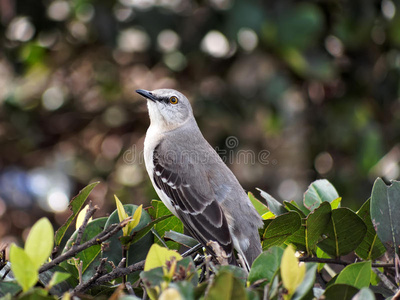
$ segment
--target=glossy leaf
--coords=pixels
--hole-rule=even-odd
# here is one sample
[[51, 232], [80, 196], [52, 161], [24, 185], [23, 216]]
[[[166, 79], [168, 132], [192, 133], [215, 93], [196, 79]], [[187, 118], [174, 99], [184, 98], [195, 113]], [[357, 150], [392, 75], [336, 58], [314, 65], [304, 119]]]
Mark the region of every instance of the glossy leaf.
[[145, 265], [144, 267], [144, 271], [148, 271], [155, 268], [159, 267], [166, 266], [166, 262], [171, 260], [172, 257], [175, 257], [177, 261], [181, 260], [182, 256], [177, 252], [173, 250], [170, 250], [166, 248], [162, 247], [157, 244], [153, 244], [148, 253], [146, 259]]
[[[82, 261], [82, 272], [85, 273], [87, 269], [94, 261], [98, 257], [101, 252], [101, 245], [94, 245], [76, 254], [74, 257]], [[89, 222], [82, 236], [81, 243], [84, 243], [103, 231], [108, 218], [99, 218]], [[76, 230], [67, 242], [65, 247], [62, 253], [64, 253], [72, 247], [76, 240], [78, 234], [78, 230]], [[61, 266], [67, 270], [77, 278], [78, 274], [75, 266], [70, 264], [66, 261], [61, 263]]]
[[82, 206], [93, 189], [100, 182], [95, 182], [90, 184], [80, 191], [79, 194], [70, 201], [69, 207], [72, 212], [72, 213], [65, 223], [59, 228], [55, 234], [55, 242], [56, 246], [60, 245], [61, 241], [70, 225], [79, 212]]
[[[372, 190], [371, 201], [371, 216], [372, 222], [376, 230], [378, 236], [389, 252], [393, 253], [400, 245], [400, 218], [398, 218], [398, 213], [400, 210], [400, 181], [393, 181], [390, 187], [386, 185], [380, 177], [375, 182]], [[398, 255], [400, 253], [396, 251]]]
[[345, 255], [355, 250], [364, 238], [367, 230], [366, 226], [362, 220], [354, 212], [347, 208], [339, 208], [332, 211], [331, 220], [326, 229], [326, 234], [327, 238], [317, 244], [325, 252], [334, 257]]
[[254, 261], [252, 265], [251, 269], [249, 273], [248, 280], [251, 284], [256, 281], [264, 279], [267, 283], [271, 281], [274, 276], [279, 269], [281, 263], [281, 259], [284, 251], [281, 247], [276, 246], [272, 246], [272, 247], [260, 254]]
[[339, 300], [337, 299], [344, 300], [351, 300], [353, 297], [358, 291], [358, 289], [352, 286], [344, 284], [333, 284], [326, 289], [323, 295], [325, 300]]
[[300, 264], [298, 259], [295, 255], [295, 251], [292, 245], [289, 245], [285, 250], [282, 256], [280, 269], [281, 271], [281, 276], [284, 287], [288, 290], [289, 295], [293, 295], [296, 290], [303, 280], [306, 273], [306, 267], [304, 263]]
[[260, 195], [266, 200], [268, 205], [268, 209], [276, 216], [278, 216], [282, 214], [287, 213], [287, 209], [284, 207], [282, 203], [281, 203], [269, 194], [266, 192], [258, 188], [257, 189], [259, 192], [260, 190]]
[[187, 235], [177, 232], [170, 230], [171, 231], [166, 231], [164, 236], [166, 239], [170, 239], [176, 242], [189, 248], [195, 247], [195, 246], [199, 244], [199, 242], [195, 239]]
[[312, 211], [316, 208], [323, 202], [331, 202], [338, 198], [339, 196], [336, 190], [332, 184], [328, 180], [325, 179], [321, 180], [317, 180], [312, 183], [308, 188], [304, 195], [303, 203], [305, 207]]
[[[127, 256], [127, 265], [130, 265], [145, 259], [150, 248], [154, 240], [153, 236], [149, 231], [137, 241], [131, 241]], [[108, 261], [112, 261], [116, 266], [122, 260], [122, 245], [120, 239], [122, 239], [122, 229], [118, 233], [107, 240], [108, 247], [104, 248], [101, 255], [103, 257], [107, 257]], [[140, 222], [133, 230], [134, 237], [135, 239], [137, 233], [151, 222], [151, 219], [149, 215], [146, 211], [142, 211]], [[118, 212], [115, 210], [109, 217], [104, 227], [107, 228], [113, 224], [119, 223]], [[133, 215], [138, 206], [131, 204], [125, 204], [124, 209], [128, 215]], [[134, 282], [138, 279], [139, 272], [135, 272], [127, 276], [129, 281]]]
[[[0, 281], [0, 297], [3, 297], [7, 295], [8, 293], [10, 296], [14, 296], [21, 291], [21, 286], [19, 285], [15, 282], [4, 281]], [[12, 299], [11, 297], [8, 299]], [[7, 299], [6, 297], [5, 299]]]
[[362, 206], [356, 214], [363, 220], [367, 227], [367, 232], [363, 240], [360, 244], [355, 251], [357, 255], [363, 259], [368, 260], [374, 260], [382, 256], [386, 251], [385, 247], [380, 240], [376, 232], [371, 219], [370, 212], [370, 204], [371, 200], [369, 198]]
[[341, 204], [342, 198], [343, 197], [338, 197], [338, 198], [334, 200], [330, 203], [332, 210], [335, 209], [339, 208]]
[[55, 272], [48, 285], [48, 287], [49, 289], [58, 284], [68, 279], [71, 275], [67, 273], [57, 272]]
[[[167, 218], [156, 223], [155, 224], [154, 228], [160, 236], [160, 237], [164, 237], [165, 232], [171, 230], [181, 233], [185, 232], [184, 231], [184, 227], [182, 222], [176, 216], [172, 215], [171, 217]], [[151, 216], [155, 219], [171, 214], [167, 207], [161, 201], [157, 200], [151, 200], [152, 207], [148, 211]], [[169, 248], [177, 250], [179, 249], [179, 245], [172, 241], [167, 241], [166, 243]], [[157, 239], [157, 244], [162, 245], [158, 240]]]
[[50, 222], [47, 218], [42, 218], [33, 225], [30, 231], [25, 244], [25, 252], [31, 259], [37, 269], [48, 259], [53, 249], [54, 243], [54, 233], [53, 228]]
[[[123, 205], [116, 195], [114, 195], [115, 200], [118, 214], [119, 220], [119, 222], [121, 222], [129, 217], [128, 215], [125, 211]], [[126, 225], [126, 226], [122, 228], [123, 234], [123, 236], [128, 236], [129, 234], [128, 229], [128, 225]]]
[[371, 262], [369, 261], [367, 262], [354, 263], [347, 266], [338, 274], [335, 284], [345, 284], [353, 286], [359, 289], [370, 286], [371, 272]]
[[279, 245], [285, 242], [287, 238], [299, 229], [301, 225], [301, 216], [296, 212], [292, 211], [281, 215], [272, 220], [267, 227], [264, 232], [262, 239], [262, 243], [263, 249], [267, 249], [274, 245]]
[[10, 248], [10, 256], [11, 268], [18, 283], [22, 288], [24, 292], [25, 292], [35, 285], [38, 280], [38, 268], [37, 263], [35, 264], [24, 250], [20, 248], [13, 243]]

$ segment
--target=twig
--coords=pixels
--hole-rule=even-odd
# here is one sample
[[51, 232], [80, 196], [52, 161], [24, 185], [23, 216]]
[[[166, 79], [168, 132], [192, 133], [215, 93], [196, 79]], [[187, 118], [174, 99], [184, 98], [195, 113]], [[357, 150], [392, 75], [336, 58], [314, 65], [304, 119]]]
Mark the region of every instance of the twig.
[[134, 291], [130, 282], [126, 282], [125, 285], [126, 288], [129, 294], [129, 295], [133, 295], [136, 296], [136, 295]]
[[182, 254], [182, 258], [183, 257], [189, 256], [201, 249], [203, 247], [200, 243], [195, 246], [191, 248]]
[[72, 249], [73, 249], [80, 245], [82, 240], [83, 235], [89, 221], [90, 217], [94, 216], [93, 215], [99, 208], [97, 205], [93, 206], [92, 203], [92, 201], [89, 201], [89, 207], [86, 213], [83, 221], [81, 226], [79, 227], [76, 240], [75, 243], [72, 247]]
[[76, 286], [74, 290], [71, 293], [71, 297], [72, 297], [78, 293], [85, 291], [88, 287], [92, 285], [99, 277], [103, 275], [105, 271], [106, 271], [104, 267], [107, 260], [107, 258], [102, 258], [104, 259], [101, 259], [99, 266], [98, 266], [95, 274], [87, 281]]
[[88, 241], [82, 244], [77, 246], [76, 248], [72, 248], [50, 262], [45, 264], [39, 269], [39, 273], [45, 272], [53, 267], [66, 260], [72, 257], [78, 253], [94, 245], [98, 245], [107, 240], [112, 236], [117, 233], [120, 229], [127, 225], [131, 218], [127, 218], [118, 224], [113, 224], [97, 235]]
[[79, 289], [80, 293], [84, 292], [89, 289], [93, 287], [110, 281], [120, 277], [125, 276], [136, 271], [138, 271], [143, 270], [145, 262], [145, 260], [139, 262], [124, 268], [117, 267], [114, 270], [107, 274], [103, 275], [95, 280], [90, 282], [90, 284], [85, 284], [85, 286]]
[[[354, 262], [350, 262], [337, 259], [320, 258], [316, 257], [300, 257], [299, 260], [303, 262], [314, 262], [321, 263], [336, 264], [346, 266], [351, 264]], [[392, 263], [372, 263], [372, 267], [377, 267], [375, 268], [382, 267], [394, 267], [394, 264]]]

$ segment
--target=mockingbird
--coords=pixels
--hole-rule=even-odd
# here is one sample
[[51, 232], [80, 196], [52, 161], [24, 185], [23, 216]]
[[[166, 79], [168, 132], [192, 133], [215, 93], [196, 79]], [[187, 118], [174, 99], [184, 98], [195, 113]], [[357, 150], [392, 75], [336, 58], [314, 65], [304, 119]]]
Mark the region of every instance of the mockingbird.
[[170, 211], [180, 219], [192, 235], [216, 258], [220, 255], [215, 247], [215, 242], [219, 245], [218, 249], [224, 251], [229, 264], [236, 264], [233, 248], [244, 258], [247, 270], [251, 267], [252, 262], [262, 251], [258, 230], [263, 224], [262, 220], [234, 175], [203, 136], [194, 118], [191, 106], [187, 98], [179, 92], [171, 89], [163, 89], [148, 91], [139, 89], [135, 91], [146, 98], [151, 122], [147, 132], [144, 144], [144, 155], [146, 168], [156, 192]]

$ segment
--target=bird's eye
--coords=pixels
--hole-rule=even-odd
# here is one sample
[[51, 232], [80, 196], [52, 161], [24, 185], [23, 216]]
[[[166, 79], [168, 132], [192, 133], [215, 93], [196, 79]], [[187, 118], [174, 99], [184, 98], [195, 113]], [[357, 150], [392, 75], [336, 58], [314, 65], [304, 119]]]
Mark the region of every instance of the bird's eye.
[[173, 96], [169, 98], [169, 102], [172, 104], [177, 104], [178, 102], [178, 98], [175, 96]]

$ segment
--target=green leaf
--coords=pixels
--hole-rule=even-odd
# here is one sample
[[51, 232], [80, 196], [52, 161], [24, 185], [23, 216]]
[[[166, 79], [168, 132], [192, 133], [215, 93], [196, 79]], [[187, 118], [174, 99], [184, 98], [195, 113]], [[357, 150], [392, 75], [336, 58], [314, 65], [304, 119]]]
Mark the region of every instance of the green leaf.
[[284, 251], [281, 247], [273, 246], [266, 251], [262, 253], [255, 259], [253, 263], [248, 277], [248, 281], [252, 284], [258, 280], [265, 279], [266, 283], [270, 282], [276, 273], [279, 269], [281, 261], [282, 256]]
[[367, 287], [363, 287], [357, 294], [356, 293], [352, 299], [353, 300], [374, 300], [376, 299], [374, 293]]
[[319, 207], [309, 214], [306, 220], [305, 234], [306, 246], [307, 252], [310, 254], [316, 249], [316, 244], [319, 240], [324, 232], [331, 219], [331, 205], [327, 202], [322, 202]]
[[[3, 297], [7, 295], [8, 294], [12, 296], [14, 296], [21, 291], [21, 287], [16, 282], [0, 281], [0, 297]], [[10, 299], [12, 299], [11, 296]]]
[[25, 252], [31, 259], [37, 269], [49, 258], [53, 249], [54, 240], [53, 239], [54, 233], [53, 228], [51, 224], [47, 218], [42, 218], [33, 225], [27, 239], [25, 245]]
[[[88, 268], [96, 259], [96, 258], [100, 259], [99, 255], [101, 252], [101, 245], [94, 245], [76, 254], [74, 257], [79, 259], [82, 263], [82, 272], [85, 273]], [[108, 218], [105, 217], [96, 219], [88, 223], [82, 237], [81, 243], [84, 243], [103, 231]], [[74, 244], [76, 240], [78, 233], [77, 229], [71, 236], [62, 252], [63, 254], [70, 249]], [[76, 277], [78, 277], [77, 269], [66, 261], [61, 263], [61, 266], [71, 273]]]
[[370, 199], [368, 199], [362, 206], [356, 214], [363, 220], [367, 227], [367, 232], [362, 242], [355, 251], [358, 256], [365, 260], [374, 260], [382, 256], [387, 250], [378, 237], [372, 222], [370, 214]]
[[289, 201], [283, 201], [283, 203], [287, 210], [290, 211], [292, 210], [297, 212], [298, 213], [299, 213], [302, 218], [306, 218], [306, 214], [299, 208], [296, 202], [292, 200], [293, 201], [287, 202]]
[[253, 205], [259, 214], [261, 216], [268, 212], [269, 212], [269, 210], [267, 206], [259, 200], [250, 192], [248, 192], [248, 196]]
[[72, 213], [65, 223], [58, 229], [55, 235], [55, 242], [56, 246], [60, 245], [61, 241], [74, 218], [76, 217], [80, 210], [90, 193], [93, 189], [99, 182], [95, 182], [90, 184], [80, 191], [79, 194], [70, 201], [69, 207], [72, 212]]
[[238, 279], [234, 277], [232, 273], [225, 271], [223, 271], [218, 273], [211, 284], [211, 286], [205, 296], [205, 300], [228, 300], [232, 299], [239, 300], [247, 300], [246, 291], [242, 283]]
[[267, 249], [274, 245], [280, 245], [284, 243], [286, 239], [299, 229], [301, 225], [301, 218], [299, 214], [295, 211], [291, 211], [281, 215], [272, 220], [267, 227], [263, 235], [262, 239], [262, 243], [263, 249]]
[[236, 266], [232, 265], [216, 265], [217, 273], [222, 272], [228, 272], [230, 273], [241, 282], [242, 285], [245, 286], [248, 275], [246, 271], [241, 267]]
[[[155, 224], [154, 228], [160, 236], [160, 237], [164, 237], [165, 232], [171, 230], [181, 233], [185, 232], [184, 231], [184, 227], [182, 222], [174, 215], [168, 218], [156, 223]], [[157, 200], [152, 200], [151, 205], [152, 203], [152, 208], [149, 208], [149, 214], [154, 218], [152, 219], [157, 219], [161, 217], [166, 215], [170, 215], [171, 213], [165, 205], [161, 201]], [[167, 241], [166, 243], [169, 248], [177, 250], [179, 249], [179, 245], [172, 241]], [[158, 239], [157, 242], [160, 245], [162, 245]]]
[[176, 242], [189, 248], [195, 247], [195, 246], [199, 244], [199, 242], [195, 239], [191, 237], [181, 233], [170, 230], [171, 231], [166, 231], [164, 236], [166, 239], [170, 239]]
[[38, 280], [38, 269], [37, 264], [33, 263], [31, 259], [22, 248], [20, 248], [13, 243], [10, 248], [10, 256], [11, 268], [18, 283], [22, 288], [24, 292], [25, 292], [35, 285]]
[[289, 245], [285, 250], [282, 257], [281, 262], [280, 271], [281, 269], [281, 276], [284, 287], [287, 289], [289, 295], [293, 295], [296, 290], [303, 280], [306, 273], [306, 268], [305, 264], [299, 264], [299, 260], [295, 255], [295, 251], [292, 245]]
[[358, 289], [352, 286], [343, 284], [333, 284], [326, 289], [323, 295], [325, 300], [339, 300], [337, 299], [344, 300], [351, 300], [353, 297], [358, 291]]
[[287, 212], [286, 208], [277, 200], [266, 192], [258, 188], [255, 188], [259, 191], [260, 191], [261, 196], [266, 200], [268, 205], [268, 209], [276, 216], [278, 216]]
[[340, 272], [334, 284], [345, 284], [353, 286], [359, 289], [370, 286], [371, 272], [371, 261], [366, 262], [354, 263], [347, 266]]
[[399, 254], [398, 250], [400, 245], [400, 218], [398, 218], [398, 213], [400, 210], [400, 181], [393, 181], [391, 185], [388, 187], [380, 177], [375, 182], [372, 190], [371, 203], [371, 218], [378, 236], [389, 252], [392, 253], [395, 251]]
[[291, 299], [292, 300], [296, 300], [307, 299], [306, 297], [311, 291], [314, 285], [316, 277], [317, 268], [317, 264], [309, 263], [306, 264], [307, 269], [306, 273], [302, 282], [297, 288]]
[[[148, 232], [138, 240], [134, 240], [130, 242], [130, 246], [127, 255], [127, 265], [130, 265], [145, 259], [150, 248], [154, 241], [154, 236]], [[105, 242], [109, 245], [103, 249], [101, 256], [105, 257], [116, 265], [122, 260], [122, 245], [120, 240], [122, 236], [122, 229], [120, 231]], [[133, 229], [134, 239], [136, 238], [136, 234], [152, 221], [148, 213], [144, 210], [142, 213], [139, 224]], [[107, 228], [113, 224], [119, 223], [118, 212], [115, 210], [109, 217], [104, 227]], [[124, 209], [128, 215], [133, 215], [138, 206], [131, 204], [125, 204]], [[139, 271], [128, 275], [128, 280], [131, 282], [135, 282], [139, 277]]]
[[308, 188], [304, 195], [303, 203], [305, 207], [312, 211], [317, 207], [323, 202], [331, 202], [340, 197], [339, 196], [336, 190], [332, 184], [328, 180], [325, 179], [321, 180], [317, 180], [312, 183]]
[[166, 262], [171, 260], [173, 258], [171, 257], [175, 257], [177, 261], [181, 260], [182, 256], [177, 252], [173, 250], [170, 250], [166, 248], [162, 247], [157, 244], [153, 244], [148, 253], [146, 259], [145, 265], [144, 267], [144, 271], [148, 271], [155, 268], [159, 267], [166, 266]]
[[[143, 271], [140, 273], [140, 277], [145, 286], [147, 292], [151, 299], [157, 299], [157, 298], [162, 286], [165, 288], [166, 281], [165, 274], [165, 268], [160, 267], [147, 271]], [[175, 272], [178, 276], [182, 277], [183, 274], [186, 280], [186, 281], [194, 286], [198, 285], [198, 277], [196, 271], [195, 265], [191, 257], [187, 257], [177, 262]]]
[[67, 273], [59, 272], [55, 272], [48, 285], [48, 289], [50, 289], [54, 286], [68, 279], [71, 275]]
[[78, 280], [68, 271], [64, 268], [60, 266], [54, 266], [54, 267], [46, 271], [39, 274], [39, 279], [40, 283], [44, 286], [48, 286], [50, 282], [53, 278], [55, 273], [60, 273], [72, 275], [65, 280], [59, 283], [54, 285], [50, 288], [49, 293], [52, 295], [56, 295], [60, 297], [66, 292], [73, 289], [77, 284], [78, 286]]
[[363, 239], [367, 230], [366, 226], [362, 220], [354, 212], [347, 208], [339, 208], [332, 211], [331, 220], [326, 229], [326, 239], [318, 243], [318, 246], [325, 252], [334, 257], [345, 255], [356, 249]]

